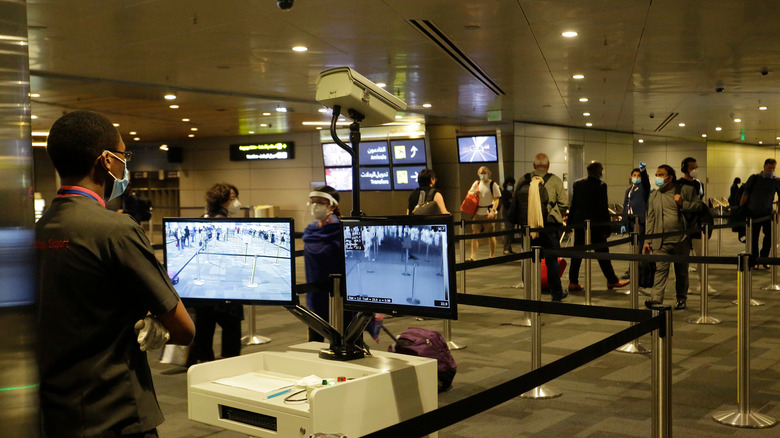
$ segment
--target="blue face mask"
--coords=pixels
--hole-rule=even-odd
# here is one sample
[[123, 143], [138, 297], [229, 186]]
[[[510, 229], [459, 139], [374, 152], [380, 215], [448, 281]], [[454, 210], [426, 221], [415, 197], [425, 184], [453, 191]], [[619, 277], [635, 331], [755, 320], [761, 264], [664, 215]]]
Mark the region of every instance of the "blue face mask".
[[[117, 179], [109, 170], [108, 172], [114, 179], [112, 190], [110, 195], [107, 201], [110, 201], [120, 196], [124, 193], [127, 188], [129, 184], [129, 173], [126, 161], [116, 158], [123, 162], [124, 166], [123, 179]], [[117, 155], [111, 154], [115, 157]]]
[[765, 179], [766, 178], [772, 178], [773, 176], [773, 172], [764, 172]]
[[638, 178], [632, 177], [631, 180], [633, 184], [639, 184], [641, 182], [641, 178]]
[[659, 188], [661, 188], [665, 186], [666, 185], [665, 178], [660, 177], [656, 177], [655, 180], [655, 185]]
[[511, 192], [512, 190], [513, 192], [513, 187], [512, 185], [508, 185], [507, 184], [506, 189]]

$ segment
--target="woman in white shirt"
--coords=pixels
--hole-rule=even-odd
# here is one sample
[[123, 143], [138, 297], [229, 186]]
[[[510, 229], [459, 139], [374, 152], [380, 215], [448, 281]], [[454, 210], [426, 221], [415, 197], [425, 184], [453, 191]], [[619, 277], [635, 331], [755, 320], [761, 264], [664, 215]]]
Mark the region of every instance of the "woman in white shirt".
[[[501, 196], [501, 189], [500, 185], [490, 179], [491, 171], [485, 166], [481, 166], [477, 171], [479, 179], [474, 182], [469, 191], [470, 194], [476, 194], [479, 198], [479, 207], [476, 213], [470, 220], [492, 220], [496, 218], [496, 214]], [[495, 223], [477, 223], [472, 225], [472, 230], [473, 234], [478, 234], [482, 232], [491, 232], [495, 231]], [[471, 245], [471, 257], [466, 261], [471, 261], [476, 260], [479, 243], [479, 239], [473, 239]], [[496, 237], [489, 237], [489, 257], [494, 257], [496, 242]]]

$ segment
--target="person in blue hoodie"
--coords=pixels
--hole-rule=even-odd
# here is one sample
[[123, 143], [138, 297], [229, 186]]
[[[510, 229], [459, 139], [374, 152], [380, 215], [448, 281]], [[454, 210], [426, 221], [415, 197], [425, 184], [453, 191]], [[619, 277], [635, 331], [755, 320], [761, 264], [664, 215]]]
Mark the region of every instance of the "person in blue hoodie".
[[[309, 195], [310, 199], [309, 204], [310, 212], [316, 220], [305, 228], [303, 236], [306, 283], [322, 282], [332, 287], [331, 274], [344, 274], [344, 257], [339, 205], [340, 196], [334, 188], [326, 185], [314, 189]], [[309, 309], [327, 321], [329, 317], [329, 294], [324, 292], [306, 294], [306, 304]], [[309, 341], [324, 341], [323, 337], [309, 328]], [[345, 312], [344, 324], [347, 325], [352, 316], [351, 312]]]
[[[639, 231], [638, 242], [639, 248], [643, 247], [649, 196], [651, 189], [649, 178], [647, 174], [645, 162], [641, 162], [639, 168], [633, 168], [631, 175], [631, 185], [625, 192], [623, 207], [623, 213], [627, 214], [640, 215], [639, 220]], [[624, 216], [621, 228], [621, 234], [628, 232], [632, 232], [634, 228], [634, 217]], [[623, 274], [622, 279], [629, 279], [629, 270]]]

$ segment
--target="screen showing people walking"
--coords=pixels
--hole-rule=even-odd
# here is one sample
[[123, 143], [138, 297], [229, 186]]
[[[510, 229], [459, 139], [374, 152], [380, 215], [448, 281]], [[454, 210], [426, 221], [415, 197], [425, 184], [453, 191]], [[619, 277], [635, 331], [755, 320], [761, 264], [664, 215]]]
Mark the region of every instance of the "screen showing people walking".
[[248, 304], [293, 305], [294, 267], [294, 257], [293, 220], [274, 218], [217, 218], [211, 219], [163, 218], [164, 242], [164, 260], [168, 275], [182, 300], [197, 300], [242, 302]]
[[344, 218], [342, 222], [344, 243], [346, 278], [345, 308], [351, 310], [403, 315], [425, 316], [452, 319], [457, 319], [457, 308], [455, 298], [453, 224], [451, 216], [411, 216], [376, 218]]
[[457, 137], [458, 144], [459, 162], [464, 163], [498, 162], [497, 139], [495, 135], [485, 135], [481, 136]]

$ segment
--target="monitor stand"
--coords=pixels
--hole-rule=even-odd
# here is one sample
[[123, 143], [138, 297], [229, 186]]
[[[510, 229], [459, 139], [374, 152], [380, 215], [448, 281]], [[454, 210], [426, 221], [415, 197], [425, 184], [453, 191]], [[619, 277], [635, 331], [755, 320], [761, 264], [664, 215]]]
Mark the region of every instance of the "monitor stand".
[[335, 328], [322, 318], [310, 310], [299, 305], [295, 305], [287, 308], [291, 313], [313, 330], [330, 341], [329, 349], [320, 350], [319, 357], [323, 359], [341, 361], [348, 361], [365, 357], [367, 349], [362, 339], [362, 333], [365, 328], [373, 317], [373, 313], [368, 313], [358, 312], [345, 330], [343, 334], [338, 332]]

